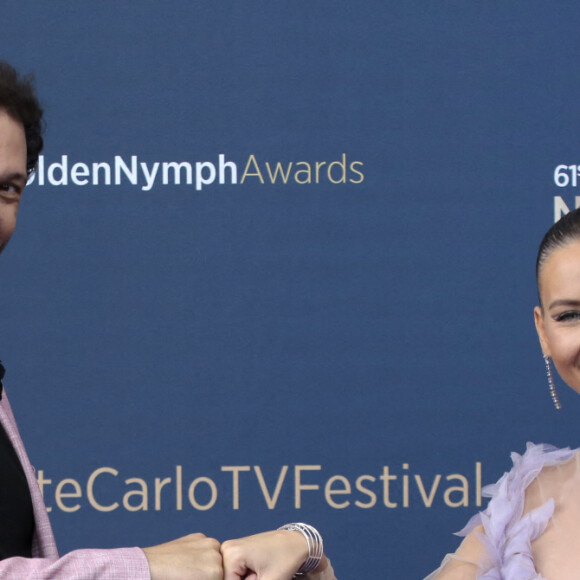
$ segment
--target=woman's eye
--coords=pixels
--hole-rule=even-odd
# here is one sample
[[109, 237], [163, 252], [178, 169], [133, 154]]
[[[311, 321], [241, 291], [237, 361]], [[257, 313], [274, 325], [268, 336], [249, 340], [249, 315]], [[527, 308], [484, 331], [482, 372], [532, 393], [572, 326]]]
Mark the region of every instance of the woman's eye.
[[558, 322], [563, 322], [580, 320], [580, 311], [566, 311], [555, 315], [554, 319]]

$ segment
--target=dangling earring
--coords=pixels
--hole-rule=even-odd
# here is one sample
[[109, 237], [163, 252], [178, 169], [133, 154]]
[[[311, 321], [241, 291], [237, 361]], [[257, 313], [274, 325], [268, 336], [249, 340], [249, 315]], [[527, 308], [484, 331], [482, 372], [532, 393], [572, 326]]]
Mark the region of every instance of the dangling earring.
[[554, 405], [557, 410], [561, 410], [561, 404], [558, 396], [556, 391], [556, 387], [554, 382], [552, 370], [551, 365], [551, 357], [548, 355], [543, 355], [544, 360], [545, 364], [550, 396]]

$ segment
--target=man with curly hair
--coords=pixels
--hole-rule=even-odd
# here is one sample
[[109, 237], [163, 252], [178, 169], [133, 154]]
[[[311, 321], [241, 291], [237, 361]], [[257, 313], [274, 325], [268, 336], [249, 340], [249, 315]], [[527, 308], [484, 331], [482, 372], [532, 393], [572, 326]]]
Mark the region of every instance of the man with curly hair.
[[[94, 549], [76, 550], [59, 557], [43, 499], [1, 382], [4, 375], [4, 367], [0, 363], [0, 578], [23, 580], [203, 580], [240, 580], [244, 578], [291, 578], [296, 573], [303, 574], [304, 580], [335, 580], [332, 568], [322, 551], [322, 539], [315, 529], [303, 523], [286, 525], [283, 529], [225, 542], [220, 546], [218, 541], [197, 533], [160, 545], [147, 548]], [[6, 62], [0, 61], [0, 252], [4, 249], [14, 231], [19, 203], [28, 178], [35, 169], [43, 145], [42, 132], [42, 111], [30, 78], [21, 76]]]
[[[59, 557], [46, 510], [34, 473], [18, 431], [6, 394], [2, 392], [0, 383], [0, 519], [0, 577], [21, 580], [29, 579], [44, 580], [52, 579], [81, 580], [153, 580], [169, 578], [173, 580], [222, 580], [223, 573], [219, 542], [200, 534], [193, 534], [165, 544], [148, 548], [127, 548], [107, 550], [76, 550], [63, 557]], [[14, 231], [20, 199], [28, 178], [35, 168], [43, 145], [42, 132], [42, 109], [38, 101], [30, 78], [20, 76], [8, 63], [0, 61], [0, 252], [4, 249]], [[0, 363], [0, 381], [5, 370]]]

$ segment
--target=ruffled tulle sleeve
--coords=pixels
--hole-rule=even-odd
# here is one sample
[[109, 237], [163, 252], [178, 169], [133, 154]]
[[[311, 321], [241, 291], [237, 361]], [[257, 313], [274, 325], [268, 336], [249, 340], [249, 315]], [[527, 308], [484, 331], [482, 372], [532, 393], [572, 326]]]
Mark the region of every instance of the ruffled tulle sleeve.
[[456, 553], [446, 556], [439, 568], [424, 580], [546, 580], [535, 569], [531, 543], [543, 533], [554, 512], [554, 501], [551, 497], [534, 509], [525, 510], [527, 489], [544, 468], [561, 464], [574, 456], [575, 451], [568, 449], [559, 449], [552, 446], [528, 443], [526, 451], [523, 455], [512, 453], [513, 468], [503, 475], [498, 482], [483, 489], [483, 496], [491, 498], [486, 510], [475, 515], [457, 535], [466, 537]]

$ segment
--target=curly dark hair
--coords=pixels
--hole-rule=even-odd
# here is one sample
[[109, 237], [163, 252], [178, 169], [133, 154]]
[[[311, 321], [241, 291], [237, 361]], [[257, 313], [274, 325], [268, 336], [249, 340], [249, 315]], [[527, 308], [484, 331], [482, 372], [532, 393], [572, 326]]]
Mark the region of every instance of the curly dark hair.
[[27, 149], [27, 174], [29, 175], [35, 170], [40, 153], [43, 147], [43, 122], [42, 118], [43, 110], [39, 103], [31, 76], [20, 76], [16, 70], [7, 62], [0, 60], [0, 111], [4, 110], [15, 120], [21, 123], [24, 127]]

